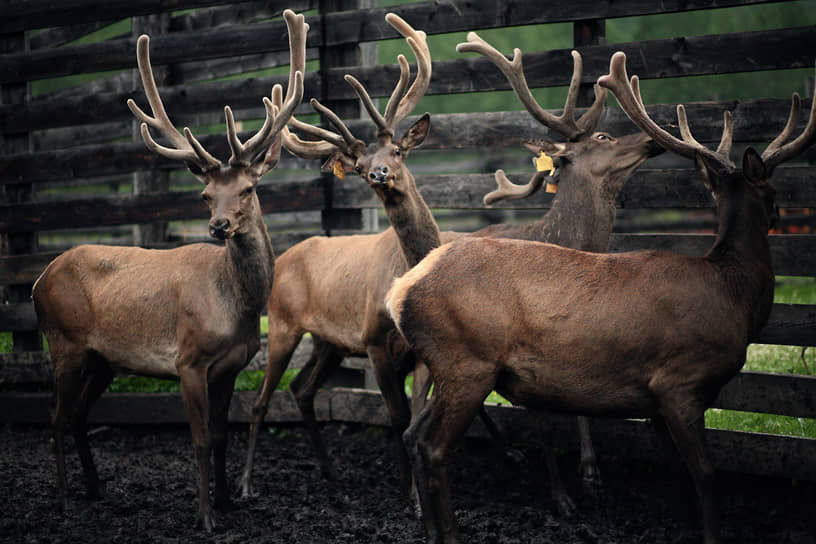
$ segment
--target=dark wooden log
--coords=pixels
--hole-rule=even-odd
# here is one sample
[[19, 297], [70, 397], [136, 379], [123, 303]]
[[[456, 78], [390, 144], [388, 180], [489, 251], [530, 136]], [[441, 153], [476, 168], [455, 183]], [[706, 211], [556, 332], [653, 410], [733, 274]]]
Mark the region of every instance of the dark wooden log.
[[85, 22], [63, 27], [49, 28], [37, 33], [33, 33], [30, 37], [30, 48], [33, 50], [60, 46], [105, 27], [112, 23], [117, 22], [114, 20], [108, 20], [104, 21]]
[[[174, 162], [154, 155], [138, 144], [109, 144], [87, 147], [7, 156], [0, 164], [0, 183], [18, 183], [23, 179], [34, 182], [109, 175], [159, 166], [164, 168], [177, 167]], [[476, 149], [518, 147], [525, 140], [546, 137], [561, 139], [544, 128], [523, 111], [433, 115], [431, 131], [422, 149]], [[702, 142], [718, 141], [722, 130], [722, 112], [727, 109], [735, 112], [734, 142], [769, 142], [780, 133], [790, 108], [788, 100], [754, 100], [740, 102], [693, 103], [687, 105], [687, 113], [696, 138]], [[218, 84], [216, 101], [211, 97], [193, 90], [206, 85], [192, 86], [189, 93], [172, 93], [164, 98], [166, 108], [177, 116], [203, 111], [216, 102], [219, 110], [225, 105], [256, 108], [258, 118], [262, 117], [259, 98], [267, 93], [273, 81], [286, 82], [280, 78], [273, 78], [262, 85], [253, 80], [231, 81]], [[635, 132], [635, 128], [622, 112], [615, 107], [606, 114], [599, 129], [617, 135]], [[88, 108], [90, 117], [107, 122], [117, 118], [127, 122], [131, 119], [130, 112], [122, 105], [122, 115], [105, 115], [112, 112], [106, 106], [95, 113], [92, 99], [83, 99], [69, 107], [70, 110]], [[676, 123], [675, 106], [656, 105], [646, 107], [655, 122], [663, 125]], [[229, 156], [223, 134], [197, 135], [204, 145], [217, 156]], [[348, 126], [357, 137], [368, 140], [375, 136], [370, 121], [348, 121]], [[0, 122], [12, 126], [24, 122], [13, 109], [0, 107]], [[398, 132], [418, 118], [412, 115], [399, 125]], [[313, 73], [306, 80], [318, 84], [317, 75]], [[802, 120], [799, 129], [805, 128]]]
[[[4, 212], [0, 224], [0, 231], [11, 232], [20, 232], [67, 228], [79, 228], [103, 225], [141, 224], [158, 220], [167, 221], [186, 219], [203, 219], [208, 217], [206, 207], [202, 202], [199, 193], [181, 192], [171, 192], [159, 194], [126, 196], [68, 201], [24, 204], [2, 207]], [[288, 211], [319, 210], [324, 206], [322, 188], [314, 182], [293, 182], [264, 184], [259, 186], [257, 192], [265, 213]]]
[[[708, 448], [717, 469], [769, 476], [812, 481], [816, 479], [816, 440], [709, 429], [705, 432]], [[90, 424], [186, 424], [180, 393], [120, 393], [103, 395], [93, 407], [88, 418]], [[593, 419], [590, 424], [595, 448], [603, 455], [613, 455], [668, 464], [680, 464], [679, 456], [666, 448], [658, 438], [650, 422], [612, 419]], [[381, 395], [377, 392], [337, 388], [317, 393], [316, 402], [318, 419], [388, 426], [389, 420]], [[47, 393], [0, 393], [0, 418], [4, 423], [45, 424], [50, 422], [49, 410], [51, 395]], [[519, 441], [541, 442], [538, 427], [531, 414], [522, 408], [500, 405], [487, 405], [487, 411], [505, 434]], [[269, 422], [283, 423], [299, 421], [298, 413], [288, 393], [280, 391], [274, 394], [265, 420]], [[574, 417], [548, 416], [548, 420], [553, 427], [554, 446], [570, 450], [577, 449]], [[248, 423], [251, 419], [251, 408], [255, 393], [241, 391], [234, 394], [230, 410], [230, 420], [235, 423]], [[468, 431], [469, 436], [488, 436], [477, 420]]]
[[[816, 42], [811, 26], [795, 28], [647, 41], [625, 44], [586, 46], [580, 51], [584, 57], [584, 80], [588, 82], [607, 69], [609, 58], [614, 51], [623, 50], [632, 54], [631, 72], [647, 78], [808, 67], [812, 61], [808, 56]], [[288, 47], [285, 25], [281, 20], [267, 23], [238, 25], [192, 33], [180, 32], [156, 38], [151, 44], [151, 60], [154, 65], [284, 50]], [[0, 83], [40, 79], [65, 75], [129, 68], [134, 64], [135, 39], [122, 39], [3, 56], [0, 66]], [[428, 94], [509, 88], [505, 78], [486, 58], [470, 58], [463, 61], [439, 61]], [[549, 52], [525, 54], [525, 71], [531, 87], [561, 85], [569, 81], [572, 65], [569, 50], [557, 50]], [[390, 92], [381, 72], [358, 69], [350, 71], [368, 87], [372, 96], [387, 96]], [[340, 45], [323, 40], [321, 21], [308, 17], [311, 27], [307, 41], [308, 47]], [[358, 40], [370, 41], [367, 35], [370, 28], [361, 24], [370, 17], [357, 14]], [[330, 74], [329, 85], [341, 88], [344, 69]], [[384, 73], [386, 82], [398, 80], [398, 66], [394, 65]], [[334, 22], [326, 15], [325, 27], [329, 28]], [[353, 91], [349, 90], [340, 98], [353, 97]], [[650, 62], [642, 65], [641, 56]], [[457, 29], [448, 27], [446, 33]]]

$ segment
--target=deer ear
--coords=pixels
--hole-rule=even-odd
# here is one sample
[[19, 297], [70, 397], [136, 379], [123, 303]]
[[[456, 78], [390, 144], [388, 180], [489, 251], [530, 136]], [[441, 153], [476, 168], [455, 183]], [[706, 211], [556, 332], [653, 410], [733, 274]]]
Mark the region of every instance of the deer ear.
[[707, 188], [712, 194], [716, 191], [716, 187], [713, 182], [712, 170], [711, 166], [707, 163], [707, 159], [700, 153], [695, 153], [695, 167]]
[[416, 121], [396, 143], [403, 151], [407, 151], [421, 145], [429, 132], [430, 126], [430, 114], [426, 112]]
[[763, 161], [760, 156], [752, 147], [748, 147], [743, 154], [743, 162], [742, 167], [744, 176], [752, 185], [762, 185], [766, 183], [769, 174]]
[[[328, 157], [321, 167], [321, 172], [326, 173], [337, 173], [340, 167], [344, 173], [346, 173], [353, 171], [355, 166], [356, 161], [351, 157], [342, 152], [338, 151]], [[338, 169], [338, 162], [340, 166]]]

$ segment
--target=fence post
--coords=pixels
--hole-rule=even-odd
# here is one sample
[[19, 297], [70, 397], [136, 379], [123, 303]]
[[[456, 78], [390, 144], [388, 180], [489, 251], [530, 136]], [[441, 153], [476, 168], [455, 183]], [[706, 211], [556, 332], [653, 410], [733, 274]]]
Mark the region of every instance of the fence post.
[[[29, 254], [38, 252], [38, 236], [36, 232], [24, 233], [0, 233], [0, 255]], [[31, 132], [15, 132], [13, 127], [0, 127], [0, 155], [7, 155], [32, 152]], [[30, 183], [0, 184], [0, 202], [14, 204], [28, 202], [34, 200], [34, 186]], [[24, 104], [30, 100], [30, 84], [26, 82], [0, 85], [0, 104]], [[0, 35], [0, 54], [25, 52], [29, 50], [28, 37], [25, 31]], [[15, 352], [28, 351], [36, 351], [43, 348], [39, 331], [13, 332], [13, 348]], [[23, 303], [30, 302], [31, 284], [7, 285], [0, 303]]]
[[[149, 171], [137, 172], [133, 174], [133, 195], [163, 192], [169, 191], [169, 170], [154, 169]], [[147, 34], [151, 36], [167, 33], [170, 25], [170, 13], [162, 13], [132, 18], [132, 34], [134, 38], [142, 34]], [[167, 241], [168, 222], [156, 222], [148, 224], [136, 225], [133, 229], [134, 245], [151, 245]], [[170, 70], [168, 66], [152, 67], [153, 74], [156, 82], [159, 87], [170, 84]], [[132, 89], [136, 92], [140, 90], [142, 86], [138, 69], [132, 69]], [[134, 142], [142, 143], [139, 124], [135, 119], [132, 123], [132, 138]]]
[[[582, 46], [593, 45], [597, 45], [605, 43], [605, 19], [580, 20], [573, 23], [573, 42], [576, 49]], [[577, 104], [578, 107], [588, 107], [594, 102], [594, 83], [582, 83], [579, 89]]]

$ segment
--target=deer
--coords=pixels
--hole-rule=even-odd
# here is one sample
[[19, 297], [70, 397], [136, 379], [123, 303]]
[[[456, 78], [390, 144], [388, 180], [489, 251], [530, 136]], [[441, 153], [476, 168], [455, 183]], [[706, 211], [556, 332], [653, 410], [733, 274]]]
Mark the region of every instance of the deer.
[[816, 138], [816, 99], [804, 132], [788, 144], [799, 114], [799, 97], [795, 93], [787, 125], [760, 156], [752, 147], [743, 152], [741, 171], [729, 157], [733, 132], [731, 112], [724, 113], [723, 135], [715, 152], [697, 142], [691, 134], [683, 105], [676, 107], [681, 139], [660, 128], [646, 113], [636, 76], [629, 80], [622, 51], [611, 57], [610, 72], [597, 82], [612, 92], [631, 121], [666, 149], [691, 160], [715, 200], [719, 226], [713, 245], [705, 255], [693, 257], [666, 251], [641, 251], [611, 254], [593, 253], [538, 242], [474, 237], [455, 240], [432, 251], [421, 263], [393, 282], [385, 304], [418, 361], [428, 366], [436, 386], [432, 397], [404, 434], [422, 509], [428, 542], [459, 542], [447, 472], [452, 452], [491, 389], [530, 409], [594, 416], [651, 418], [680, 454], [690, 474], [701, 508], [704, 541], [717, 542], [719, 528], [713, 494], [714, 469], [705, 448], [704, 415], [721, 388], [744, 365], [747, 347], [767, 321], [773, 299], [774, 276], [767, 232], [779, 218], [774, 189], [769, 180], [776, 165], [804, 151]]
[[[169, 120], [154, 79], [149, 54], [149, 36], [141, 35], [137, 42], [138, 69], [152, 115], [148, 115], [130, 98], [126, 104], [140, 124], [141, 137], [149, 150], [166, 158], [183, 161], [190, 172], [205, 185], [201, 194], [210, 211], [209, 234], [224, 244], [198, 243], [162, 250], [94, 245], [76, 246], [53, 260], [36, 281], [32, 294], [39, 323], [48, 340], [55, 374], [53, 421], [58, 490], [63, 510], [68, 506], [64, 435], [71, 429], [85, 475], [88, 497], [100, 499], [104, 491], [89, 448], [86, 421], [90, 408], [118, 372], [179, 379], [199, 472], [197, 525], [211, 533], [216, 523], [209, 497], [211, 471], [214, 477], [214, 507], [229, 506], [226, 478], [227, 417], [236, 377], [260, 347], [260, 315], [273, 283], [274, 254], [255, 189], [261, 177], [277, 164], [281, 152], [280, 132], [303, 97], [303, 71], [291, 68], [285, 100], [277, 106], [264, 96], [265, 120], [258, 132], [242, 143], [229, 105], [224, 108], [231, 157], [224, 163], [208, 152], [185, 126], [182, 135]], [[288, 28], [291, 57], [304, 56], [307, 28], [303, 16], [286, 9], [284, 16]], [[155, 142], [151, 129], [169, 141], [170, 148]]]
[[[391, 227], [379, 234], [310, 238], [290, 248], [279, 257], [276, 265], [278, 273], [268, 305], [270, 324], [269, 357], [264, 382], [254, 407], [245, 469], [240, 482], [243, 497], [254, 495], [251, 477], [257, 436], [270, 398], [304, 332], [311, 332], [315, 345], [311, 357], [290, 385], [324, 476], [331, 477], [330, 462], [315, 419], [313, 403], [318, 388], [347, 355], [366, 355], [366, 347], [360, 341], [365, 322], [383, 319], [381, 303], [393, 278], [408, 270], [407, 264], [418, 261], [437, 241], [429, 213], [413, 182], [394, 178], [394, 188], [412, 196], [398, 202], [411, 204], [413, 212], [393, 209], [398, 199], [383, 193], [384, 185], [372, 183], [388, 213], [396, 214], [397, 227], [414, 214], [418, 225], [409, 232], [421, 247], [400, 259], [400, 244], [413, 245]], [[522, 103], [540, 123], [570, 138], [561, 144], [540, 141], [526, 145], [537, 157], [544, 149], [559, 157], [558, 175], [548, 181], [561, 180], [549, 212], [540, 220], [530, 225], [493, 225], [472, 233], [441, 232], [441, 242], [464, 236], [496, 236], [525, 238], [580, 246], [586, 250], [605, 251], [614, 218], [616, 196], [638, 165], [663, 150], [642, 133], [618, 138], [595, 131], [603, 113], [607, 91], [598, 89], [594, 104], [576, 123], [575, 108], [583, 64], [579, 53], [573, 51], [574, 69], [563, 115], [557, 117], [543, 110], [530, 95], [518, 58], [515, 77], [509, 77]], [[295, 140], [285, 131], [284, 146], [300, 157], [327, 159], [324, 170], [337, 163], [336, 147], [343, 145], [339, 136], [316, 132], [294, 120], [289, 125], [308, 132], [323, 142]], [[393, 421], [405, 422], [422, 408], [430, 383], [421, 366], [415, 369], [413, 402], [408, 410], [401, 384], [382, 390]], [[526, 186], [514, 185], [501, 170], [496, 173], [498, 188], [485, 197], [486, 204], [533, 195], [546, 179], [538, 172]], [[582, 441], [582, 467], [586, 482], [598, 482], [598, 473], [586, 425]], [[390, 341], [398, 366], [411, 368], [413, 362], [405, 357], [401, 337]], [[481, 48], [501, 68], [503, 56], [485, 44]], [[503, 440], [484, 411], [482, 417], [495, 440]], [[557, 494], [565, 511], [572, 505], [561, 485]], [[401, 466], [401, 483], [406, 490], [409, 467]], [[359, 174], [368, 182], [374, 182], [370, 170], [361, 167]], [[393, 337], [392, 325], [385, 320], [384, 330]], [[367, 110], [377, 112], [368, 100], [363, 100]], [[348, 157], [345, 168], [351, 170], [356, 166]], [[424, 65], [418, 61], [418, 81]], [[473, 32], [468, 38], [475, 42], [478, 38]]]

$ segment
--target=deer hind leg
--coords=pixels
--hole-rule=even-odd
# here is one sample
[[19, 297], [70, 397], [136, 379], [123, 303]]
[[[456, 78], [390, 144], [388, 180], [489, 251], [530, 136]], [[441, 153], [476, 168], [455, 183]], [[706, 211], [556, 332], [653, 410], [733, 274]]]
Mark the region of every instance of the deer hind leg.
[[215, 520], [209, 500], [209, 484], [211, 468], [212, 440], [209, 425], [209, 410], [208, 389], [205, 373], [200, 368], [184, 365], [179, 365], [179, 374], [183, 401], [191, 431], [194, 449], [199, 469], [199, 505], [197, 517], [197, 522], [206, 532], [212, 532], [215, 526]]
[[704, 407], [696, 398], [659, 398], [660, 414], [672, 440], [689, 470], [701, 505], [704, 539], [707, 544], [718, 542], [719, 522], [717, 515], [713, 489], [714, 469], [706, 450], [705, 441]]
[[88, 443], [87, 430], [87, 416], [91, 406], [105, 390], [115, 376], [105, 360], [97, 356], [90, 356], [84, 368], [83, 377], [84, 382], [73, 411], [72, 422], [73, 431], [76, 448], [83, 467], [86, 483], [88, 498], [97, 499], [101, 498], [104, 492], [104, 487], [99, 478]]
[[314, 408], [314, 399], [318, 389], [339, 366], [343, 359], [343, 354], [334, 346], [325, 340], [313, 335], [314, 348], [309, 360], [292, 381], [290, 385], [290, 390], [297, 404], [311, 441], [323, 475], [326, 479], [333, 480], [334, 476], [328, 454], [317, 423]]
[[427, 403], [427, 399], [432, 383], [432, 378], [428, 367], [423, 363], [417, 362], [414, 371], [411, 405], [412, 420], [419, 414]]
[[56, 340], [49, 337], [52, 360], [55, 366], [54, 403], [54, 412], [52, 418], [54, 449], [57, 472], [57, 485], [61, 509], [66, 510], [68, 505], [67, 501], [68, 487], [65, 460], [65, 433], [72, 427], [74, 408], [83, 388], [83, 374], [84, 356], [83, 351], [61, 348]]
[[547, 413], [537, 410], [532, 410], [536, 416], [536, 422], [545, 445], [544, 449], [545, 461], [547, 467], [552, 497], [559, 511], [562, 516], [570, 516], [575, 510], [575, 504], [569, 496], [567, 492], [561, 476], [556, 457], [557, 449], [551, 445], [553, 442], [552, 435], [553, 437], [552, 427]]
[[596, 495], [602, 483], [600, 474], [590, 432], [589, 421], [587, 417], [580, 416], [576, 418], [579, 433], [580, 447], [580, 453], [579, 472], [585, 492], [592, 496]]
[[268, 362], [262, 385], [252, 409], [252, 421], [250, 425], [247, 449], [247, 456], [243, 472], [239, 482], [238, 494], [244, 499], [255, 496], [251, 476], [254, 465], [254, 458], [258, 437], [271, 397], [288, 365], [295, 350], [301, 339], [301, 333], [285, 332], [276, 332], [280, 324], [270, 319], [270, 330], [268, 338]]
[[456, 367], [450, 366], [444, 370], [453, 370], [438, 381], [430, 401], [412, 423], [403, 435], [405, 444], [410, 456], [424, 522], [429, 542], [454, 543], [458, 541], [455, 518], [453, 513], [448, 475], [448, 465], [453, 451], [478, 413], [485, 399], [495, 385], [496, 373], [489, 365], [483, 365], [477, 360], [467, 366], [466, 372], [456, 372]]

